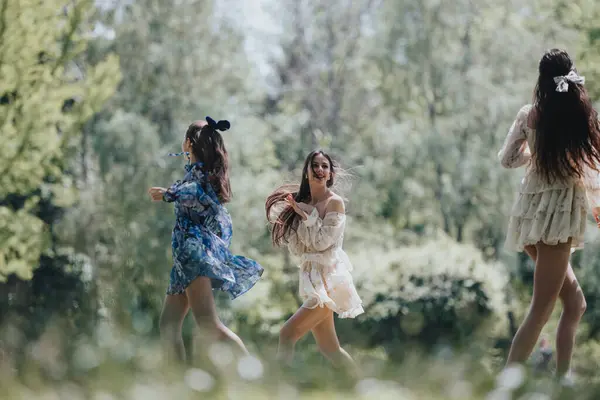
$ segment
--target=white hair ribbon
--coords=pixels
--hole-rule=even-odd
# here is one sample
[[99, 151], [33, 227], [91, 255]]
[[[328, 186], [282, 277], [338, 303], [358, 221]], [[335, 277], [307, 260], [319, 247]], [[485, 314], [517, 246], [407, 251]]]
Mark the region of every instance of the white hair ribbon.
[[558, 92], [568, 92], [569, 82], [583, 85], [585, 82], [585, 77], [579, 75], [572, 69], [566, 76], [562, 76], [554, 77], [554, 81], [557, 85], [556, 90]]

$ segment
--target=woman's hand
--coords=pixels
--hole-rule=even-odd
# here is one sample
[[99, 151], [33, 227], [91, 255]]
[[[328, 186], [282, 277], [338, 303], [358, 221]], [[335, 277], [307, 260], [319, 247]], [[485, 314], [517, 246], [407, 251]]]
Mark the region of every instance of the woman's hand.
[[296, 203], [300, 209], [306, 213], [308, 215], [310, 215], [314, 208], [313, 206], [303, 203], [297, 203], [296, 201]]
[[291, 206], [298, 215], [305, 221], [308, 217], [307, 213], [302, 209], [291, 194], [289, 194], [286, 198], [287, 203]]
[[149, 194], [152, 200], [156, 202], [161, 201], [163, 200], [163, 196], [166, 191], [166, 189], [161, 187], [151, 187], [148, 191]]
[[595, 207], [593, 208], [592, 209], [592, 214], [596, 222], [598, 227], [600, 228], [600, 207]]

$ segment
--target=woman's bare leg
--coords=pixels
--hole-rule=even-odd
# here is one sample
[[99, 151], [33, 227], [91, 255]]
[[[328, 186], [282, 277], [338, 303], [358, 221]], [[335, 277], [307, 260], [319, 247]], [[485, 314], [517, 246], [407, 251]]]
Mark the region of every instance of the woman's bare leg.
[[550, 317], [566, 276], [569, 263], [570, 251], [570, 242], [553, 246], [540, 243], [536, 245], [537, 254], [534, 278], [533, 298], [527, 315], [518, 330], [513, 340], [509, 354], [507, 364], [518, 363], [524, 363], [530, 355], [544, 326]]
[[164, 302], [159, 324], [161, 336], [167, 357], [170, 361], [174, 359], [181, 362], [185, 362], [186, 354], [182, 334], [182, 326], [189, 309], [188, 300], [185, 294], [179, 295], [167, 295]]
[[211, 344], [217, 341], [222, 341], [231, 345], [241, 353], [245, 355], [248, 353], [241, 339], [223, 324], [218, 317], [213, 295], [211, 282], [210, 278], [204, 277], [198, 277], [187, 287], [186, 292], [190, 306], [196, 322], [200, 330], [200, 336], [202, 341], [206, 344], [205, 349]]
[[351, 357], [340, 345], [335, 328], [333, 312], [330, 309], [328, 315], [311, 330], [322, 354], [331, 361], [334, 366], [345, 369], [346, 370], [356, 377], [358, 374], [358, 368]]
[[280, 331], [278, 351], [277, 355], [278, 359], [289, 364], [293, 358], [295, 345], [297, 341], [309, 332], [325, 318], [326, 318], [330, 310], [324, 307], [319, 307], [312, 309], [301, 307], [284, 325]]
[[556, 375], [560, 377], [564, 376], [569, 371], [571, 362], [577, 328], [586, 308], [586, 303], [583, 292], [577, 281], [572, 267], [569, 265], [565, 279], [559, 295], [563, 305], [563, 311], [561, 314], [556, 334], [556, 348], [557, 364]]
[[[563, 310], [559, 322], [556, 335], [556, 344], [557, 366], [556, 372], [557, 376], [563, 376], [569, 371], [571, 362], [577, 328], [586, 308], [586, 301], [582, 290], [578, 283], [570, 262], [566, 274], [559, 296], [563, 305]], [[524, 249], [535, 263], [537, 257], [537, 251], [534, 246]]]

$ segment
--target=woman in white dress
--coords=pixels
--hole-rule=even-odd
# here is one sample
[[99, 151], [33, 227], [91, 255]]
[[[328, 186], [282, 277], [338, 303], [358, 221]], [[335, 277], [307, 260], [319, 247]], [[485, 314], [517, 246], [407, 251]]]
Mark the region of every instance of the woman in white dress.
[[296, 342], [306, 334], [312, 332], [322, 354], [335, 365], [356, 371], [352, 358], [341, 348], [334, 326], [334, 311], [341, 318], [353, 318], [364, 312], [350, 273], [352, 266], [342, 247], [346, 217], [343, 199], [331, 190], [335, 177], [335, 164], [329, 155], [319, 150], [310, 153], [305, 161], [300, 185], [281, 186], [267, 198], [266, 207], [267, 218], [272, 225], [272, 239], [275, 246], [287, 244], [291, 253], [300, 258], [299, 290], [303, 303], [296, 313], [285, 323], [280, 332], [278, 357], [286, 363], [291, 362]]
[[582, 248], [586, 223], [587, 208], [591, 208], [597, 223], [600, 203], [600, 181], [597, 167], [600, 163], [600, 127], [597, 114], [584, 87], [584, 78], [578, 75], [568, 54], [560, 49], [546, 51], [539, 64], [539, 76], [532, 105], [525, 105], [519, 112], [498, 155], [504, 168], [528, 167], [512, 210], [508, 226], [506, 248], [516, 251], [525, 251], [535, 263], [533, 298], [528, 313], [514, 337], [506, 364], [525, 362], [530, 355], [544, 326], [552, 313], [557, 297], [562, 301], [563, 308], [556, 335], [557, 377], [564, 377], [569, 370], [577, 327], [586, 307], [586, 302], [569, 261], [572, 250]]

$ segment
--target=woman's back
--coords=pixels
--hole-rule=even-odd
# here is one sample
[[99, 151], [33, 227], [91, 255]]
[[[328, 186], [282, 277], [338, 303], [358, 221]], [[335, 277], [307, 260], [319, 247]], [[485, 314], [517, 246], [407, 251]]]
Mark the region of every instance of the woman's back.
[[232, 227], [231, 218], [225, 207], [221, 205], [217, 196], [206, 176], [202, 171], [200, 164], [195, 164], [186, 168], [187, 172], [183, 180], [179, 182], [170, 190], [177, 191], [177, 198], [175, 202], [175, 211], [177, 222], [175, 229], [184, 232], [185, 237], [194, 236], [201, 238], [204, 236], [200, 231], [207, 230], [212, 234], [218, 237], [228, 244], [230, 242], [232, 234]]
[[534, 101], [529, 113], [527, 123], [528, 127], [534, 128], [535, 134], [531, 135], [531, 151], [534, 156], [533, 163], [537, 172], [548, 182], [561, 181], [570, 181], [574, 178], [583, 178], [586, 168], [596, 168], [600, 163], [600, 127], [597, 114], [584, 86], [585, 78], [579, 75], [566, 52], [559, 50], [551, 50], [542, 57], [539, 66], [539, 75], [534, 94]]
[[590, 205], [595, 206], [600, 205], [600, 175], [596, 166], [600, 164], [600, 139], [597, 116], [582, 85], [584, 79], [577, 75], [566, 53], [558, 51], [550, 51], [540, 61], [540, 76], [536, 87], [534, 103], [523, 106], [519, 111], [510, 129], [499, 155], [502, 165], [507, 168], [527, 167], [526, 174], [520, 185], [518, 197], [511, 210], [506, 245], [509, 249], [521, 251], [527, 246], [541, 242], [552, 245], [569, 241], [575, 249], [582, 247], [586, 221], [586, 212]]
[[[527, 150], [530, 158], [526, 164], [527, 168], [527, 174], [526, 179], [532, 180], [535, 179], [535, 185], [546, 188], [562, 188], [567, 187], [573, 184], [579, 183], [583, 184], [585, 177], [585, 173], [580, 176], [572, 172], [560, 178], [555, 178], [550, 181], [539, 170], [539, 163], [538, 154], [536, 151], [537, 136], [542, 134], [535, 128], [536, 120], [536, 108], [531, 104], [526, 104], [520, 111], [517, 117], [519, 126], [515, 129], [522, 129], [522, 135], [526, 138]], [[568, 129], [565, 129], [564, 134], [566, 137], [570, 134]], [[513, 166], [506, 165], [509, 168], [513, 168]], [[581, 169], [585, 172], [585, 167]]]
[[569, 260], [572, 249], [583, 247], [589, 203], [593, 205], [593, 212], [597, 222], [600, 202], [600, 130], [596, 113], [584, 87], [584, 78], [579, 76], [566, 52], [554, 49], [545, 53], [539, 64], [539, 74], [533, 104], [521, 108], [511, 128], [499, 155], [503, 166], [509, 168], [527, 166], [527, 173], [521, 184], [511, 211], [507, 230], [506, 247], [510, 250], [525, 251], [535, 263], [533, 298], [526, 316], [513, 339], [506, 364], [526, 362], [559, 297], [564, 305], [557, 332], [557, 358], [556, 373], [560, 378], [569, 371], [576, 329], [585, 308], [585, 302]]

